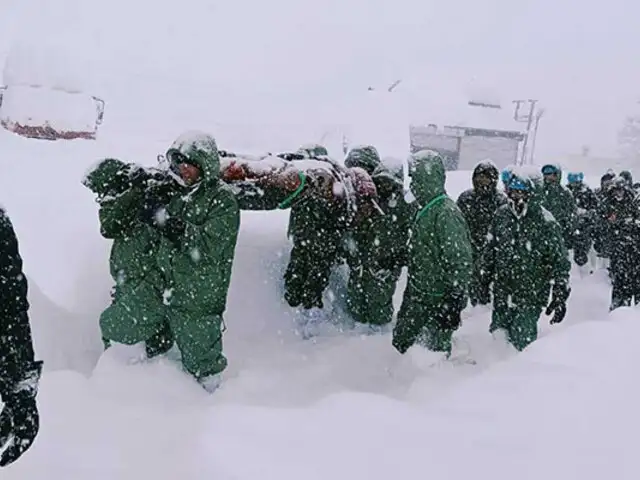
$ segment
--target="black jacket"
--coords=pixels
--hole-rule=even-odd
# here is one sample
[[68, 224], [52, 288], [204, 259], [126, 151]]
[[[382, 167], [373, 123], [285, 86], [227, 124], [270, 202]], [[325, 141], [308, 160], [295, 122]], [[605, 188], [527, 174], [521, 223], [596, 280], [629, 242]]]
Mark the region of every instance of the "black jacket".
[[579, 183], [575, 184], [568, 184], [567, 187], [573, 195], [576, 202], [576, 206], [584, 211], [595, 211], [598, 207], [598, 199], [593, 190], [583, 183]]
[[18, 242], [11, 222], [5, 211], [0, 208], [0, 394], [5, 398], [13, 391], [18, 383], [31, 377], [35, 372], [38, 377], [42, 362], [34, 362], [34, 352], [28, 314], [27, 281], [22, 269], [22, 260], [19, 253]]
[[465, 190], [458, 198], [457, 204], [463, 215], [469, 227], [474, 253], [474, 255], [479, 255], [486, 244], [488, 233], [496, 212], [498, 208], [507, 203], [506, 197], [500, 192], [494, 189], [486, 194], [480, 193], [473, 189]]

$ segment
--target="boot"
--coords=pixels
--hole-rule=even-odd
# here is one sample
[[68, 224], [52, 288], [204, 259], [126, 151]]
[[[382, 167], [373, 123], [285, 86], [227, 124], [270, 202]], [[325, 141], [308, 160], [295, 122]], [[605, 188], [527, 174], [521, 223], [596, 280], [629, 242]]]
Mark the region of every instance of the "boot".
[[174, 338], [168, 321], [165, 320], [161, 329], [161, 330], [145, 342], [145, 347], [147, 358], [150, 359], [166, 353], [171, 349], [174, 343]]

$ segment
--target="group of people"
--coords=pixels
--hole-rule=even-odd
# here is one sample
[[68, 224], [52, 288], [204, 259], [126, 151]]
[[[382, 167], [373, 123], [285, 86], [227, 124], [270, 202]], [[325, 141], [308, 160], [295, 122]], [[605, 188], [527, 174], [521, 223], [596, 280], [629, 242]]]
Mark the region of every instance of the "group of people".
[[[135, 344], [143, 342], [149, 359], [165, 353], [177, 344], [183, 366], [207, 391], [216, 391], [227, 363], [223, 350], [224, 316], [242, 210], [289, 210], [288, 232], [292, 247], [284, 278], [284, 299], [296, 312], [301, 336], [311, 338], [327, 316], [326, 293], [333, 268], [346, 264], [349, 273], [343, 301], [354, 322], [373, 334], [391, 326], [394, 314], [393, 298], [402, 269], [407, 267], [408, 281], [392, 333], [392, 346], [403, 354], [415, 344], [450, 356], [453, 334], [461, 326], [461, 312], [469, 305], [493, 305], [490, 331], [503, 330], [509, 343], [521, 351], [537, 338], [538, 321], [543, 311], [555, 324], [564, 320], [570, 291], [570, 250], [577, 265], [587, 265], [591, 250], [608, 260], [612, 289], [611, 309], [640, 302], [640, 211], [636, 198], [640, 186], [633, 183], [630, 172], [606, 173], [595, 193], [585, 183], [582, 173], [569, 173], [567, 187], [563, 186], [560, 166], [547, 165], [533, 174], [515, 166], [501, 172], [489, 161], [479, 163], [472, 172], [472, 186], [455, 201], [446, 193], [444, 161], [437, 152], [425, 150], [412, 154], [402, 170], [384, 165], [374, 145], [353, 147], [342, 163], [334, 161], [322, 145], [308, 145], [295, 152], [251, 158], [220, 150], [211, 135], [192, 131], [179, 137], [161, 158], [163, 165], [152, 169], [110, 158], [100, 161], [82, 181], [97, 196], [101, 234], [112, 241], [110, 268], [114, 283], [111, 302], [99, 318], [105, 349], [114, 343]], [[40, 425], [35, 401], [42, 363], [35, 360], [28, 318], [27, 286], [15, 234], [7, 215], [0, 210], [0, 292], [2, 311], [0, 322], [0, 394], [5, 405], [0, 420], [0, 467], [12, 462], [31, 446]]]
[[331, 159], [323, 145], [307, 145], [294, 152], [253, 158], [218, 149], [212, 136], [198, 132], [181, 135], [163, 157], [163, 169], [147, 169], [113, 159], [102, 160], [85, 179], [85, 185], [98, 195], [102, 234], [113, 241], [110, 270], [115, 281], [111, 305], [101, 314], [100, 323], [106, 348], [113, 342], [128, 344], [144, 342], [149, 358], [165, 353], [177, 343], [184, 368], [210, 392], [216, 389], [227, 363], [222, 346], [225, 308], [242, 210], [289, 210], [288, 233], [292, 246], [284, 278], [284, 300], [296, 311], [297, 327], [304, 339], [313, 337], [331, 314], [326, 303], [329, 280], [336, 266], [347, 265], [348, 279], [341, 302], [355, 323], [371, 334], [388, 329], [394, 317], [393, 298], [402, 268], [408, 268], [408, 281], [392, 333], [392, 345], [402, 354], [416, 344], [450, 356], [453, 334], [461, 325], [461, 312], [469, 305], [493, 304], [491, 331], [504, 330], [508, 341], [520, 351], [536, 339], [538, 318], [544, 311], [554, 324], [564, 320], [569, 293], [570, 249], [581, 265], [602, 226], [578, 208], [571, 192], [581, 191], [571, 175], [570, 190], [561, 185], [561, 168], [548, 164], [537, 174], [524, 173], [515, 168], [502, 171], [503, 192], [499, 189], [500, 171], [489, 161], [478, 164], [472, 175], [473, 186], [455, 201], [446, 194], [444, 161], [439, 154], [428, 149], [411, 155], [404, 169], [386, 166], [374, 145], [353, 147], [342, 163]]

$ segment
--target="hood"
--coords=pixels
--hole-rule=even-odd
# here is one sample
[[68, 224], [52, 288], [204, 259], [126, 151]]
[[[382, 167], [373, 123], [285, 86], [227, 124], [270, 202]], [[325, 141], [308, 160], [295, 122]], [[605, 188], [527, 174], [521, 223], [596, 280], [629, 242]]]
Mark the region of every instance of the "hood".
[[345, 160], [345, 166], [348, 168], [353, 168], [355, 167], [364, 169], [370, 176], [381, 164], [381, 159], [376, 147], [369, 145], [354, 147], [348, 154]]
[[298, 149], [296, 153], [304, 156], [304, 158], [313, 158], [324, 157], [328, 156], [328, 150], [323, 146], [319, 144], [308, 144], [302, 146]]
[[82, 184], [96, 194], [102, 197], [106, 196], [119, 194], [131, 187], [131, 174], [133, 170], [131, 165], [117, 159], [109, 158], [102, 160], [85, 175]]
[[220, 158], [215, 140], [211, 135], [200, 132], [186, 132], [176, 139], [167, 152], [166, 157], [169, 162], [172, 169], [184, 161], [196, 166], [201, 170], [203, 177], [203, 181], [208, 183], [217, 182], [220, 177]]
[[496, 189], [498, 183], [499, 173], [498, 169], [494, 163], [488, 160], [477, 163], [473, 171], [472, 178], [474, 189], [480, 188], [476, 185], [475, 178], [480, 175], [485, 175], [491, 179], [491, 183], [489, 188], [486, 190], [491, 191]]
[[443, 158], [437, 152], [430, 150], [423, 150], [411, 155], [409, 162], [409, 173], [411, 180], [411, 190], [416, 198], [421, 204], [425, 205], [430, 201], [442, 194], [446, 193], [445, 186], [446, 175]]
[[620, 172], [619, 177], [623, 178], [626, 181], [629, 186], [633, 185], [633, 178], [631, 172], [627, 170], [625, 170]]
[[552, 169], [556, 171], [558, 176], [558, 180], [557, 182], [559, 185], [562, 178], [563, 173], [561, 165], [560, 165], [556, 163], [548, 163], [550, 164], [545, 164], [540, 171], [543, 176], [546, 169]]

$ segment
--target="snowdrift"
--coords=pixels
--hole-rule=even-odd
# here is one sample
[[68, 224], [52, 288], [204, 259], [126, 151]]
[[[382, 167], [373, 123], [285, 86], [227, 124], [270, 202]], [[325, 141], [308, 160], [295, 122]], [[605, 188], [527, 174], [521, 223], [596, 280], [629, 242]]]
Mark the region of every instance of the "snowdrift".
[[[145, 478], [170, 479], [178, 475], [185, 480], [215, 478], [239, 480], [261, 478], [351, 478], [355, 479], [422, 478], [426, 473], [442, 479], [492, 478], [510, 480], [517, 471], [517, 478], [636, 479], [639, 471], [634, 439], [640, 421], [636, 413], [640, 392], [633, 381], [640, 330], [637, 310], [621, 309], [605, 322], [591, 322], [566, 329], [563, 333], [544, 338], [522, 354], [440, 394], [429, 402], [409, 391], [403, 401], [376, 394], [343, 391], [323, 396], [307, 407], [279, 409], [239, 405], [236, 398], [243, 393], [240, 380], [230, 380], [218, 396], [207, 396], [164, 359], [148, 364], [126, 365], [126, 355], [116, 350], [103, 357], [91, 379], [64, 372], [46, 375], [40, 392], [43, 430], [28, 458], [3, 473], [8, 480], [52, 475], [61, 478], [126, 479]], [[457, 367], [435, 365], [421, 372], [414, 384], [430, 383], [442, 368], [450, 376]]]

